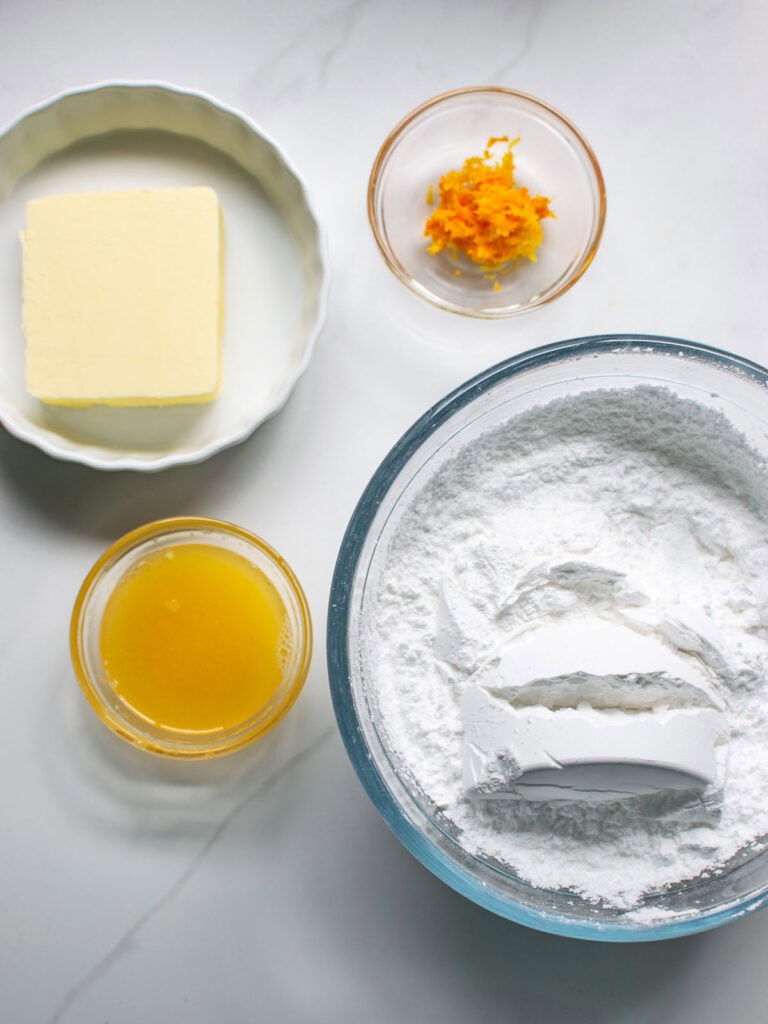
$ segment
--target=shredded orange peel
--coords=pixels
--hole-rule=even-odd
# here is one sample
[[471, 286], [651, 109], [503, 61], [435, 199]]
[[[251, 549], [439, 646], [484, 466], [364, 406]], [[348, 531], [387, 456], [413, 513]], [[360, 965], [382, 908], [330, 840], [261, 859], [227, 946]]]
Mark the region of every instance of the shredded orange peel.
[[[542, 219], [555, 216], [550, 207], [551, 199], [540, 195], [531, 196], [527, 188], [517, 186], [514, 179], [514, 161], [512, 149], [520, 140], [501, 136], [489, 138], [482, 157], [467, 158], [461, 169], [450, 171], [439, 179], [439, 203], [427, 220], [424, 233], [432, 242], [427, 251], [434, 255], [448, 249], [456, 260], [460, 252], [483, 269], [498, 291], [501, 287], [498, 280], [499, 274], [506, 274], [519, 259], [536, 261], [538, 250], [543, 240]], [[493, 163], [492, 149], [503, 142], [506, 147], [500, 159]], [[434, 187], [430, 185], [426, 200], [431, 206], [435, 200]]]

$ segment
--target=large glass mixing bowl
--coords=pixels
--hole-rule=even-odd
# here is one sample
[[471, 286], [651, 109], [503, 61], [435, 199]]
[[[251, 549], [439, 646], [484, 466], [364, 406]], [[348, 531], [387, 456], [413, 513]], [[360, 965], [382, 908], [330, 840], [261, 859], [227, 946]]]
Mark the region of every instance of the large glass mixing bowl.
[[640, 916], [584, 900], [574, 894], [538, 888], [463, 849], [460, 837], [453, 838], [410, 784], [389, 749], [379, 720], [363, 647], [372, 589], [390, 538], [408, 501], [448, 459], [479, 434], [540, 403], [597, 389], [657, 385], [724, 413], [755, 449], [768, 458], [768, 371], [755, 363], [716, 349], [670, 338], [622, 335], [575, 339], [543, 347], [509, 359], [470, 380], [432, 408], [409, 429], [384, 460], [361, 497], [341, 545], [331, 591], [327, 637], [330, 683], [338, 724], [352, 764], [380, 814], [405, 846], [440, 879], [478, 904], [516, 922], [558, 934], [598, 940], [623, 941], [666, 939], [718, 926], [764, 906], [768, 900], [768, 850], [737, 856], [722, 872], [645, 898]]

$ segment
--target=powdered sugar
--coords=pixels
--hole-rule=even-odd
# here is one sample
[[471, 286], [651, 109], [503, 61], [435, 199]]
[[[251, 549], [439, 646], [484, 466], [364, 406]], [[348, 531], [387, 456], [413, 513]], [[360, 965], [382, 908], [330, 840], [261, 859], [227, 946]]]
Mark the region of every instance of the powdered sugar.
[[[768, 563], [768, 469], [723, 416], [660, 387], [589, 392], [532, 409], [470, 443], [441, 466], [404, 511], [391, 538], [367, 620], [366, 657], [380, 725], [396, 762], [425, 800], [459, 836], [463, 847], [541, 887], [566, 890], [619, 907], [632, 907], [646, 894], [714, 870], [768, 834]], [[461, 694], [473, 675], [515, 634], [534, 622], [576, 615], [586, 595], [569, 585], [529, 587], [530, 581], [574, 561], [594, 566], [621, 584], [621, 603], [700, 638], [716, 667], [731, 730], [725, 786], [704, 796], [670, 793], [602, 804], [467, 799], [462, 783]], [[599, 571], [586, 600], [603, 601]], [[445, 619], [450, 619], [452, 637], [446, 650]]]

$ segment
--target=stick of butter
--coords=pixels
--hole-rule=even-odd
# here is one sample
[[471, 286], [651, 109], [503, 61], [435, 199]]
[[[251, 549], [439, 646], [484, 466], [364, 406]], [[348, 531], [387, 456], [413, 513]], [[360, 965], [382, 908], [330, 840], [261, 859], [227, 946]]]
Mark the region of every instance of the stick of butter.
[[26, 391], [46, 403], [75, 406], [95, 404], [120, 405], [159, 405], [210, 401], [219, 393], [223, 314], [223, 223], [217, 194], [208, 187], [71, 194], [42, 198], [28, 202], [26, 230], [22, 234], [23, 260], [23, 326], [26, 339]]

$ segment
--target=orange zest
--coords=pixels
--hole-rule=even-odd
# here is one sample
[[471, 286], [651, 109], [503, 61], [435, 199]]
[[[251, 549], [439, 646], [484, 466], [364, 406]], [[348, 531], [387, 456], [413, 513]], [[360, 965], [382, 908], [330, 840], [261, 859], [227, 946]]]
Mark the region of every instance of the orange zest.
[[[503, 136], [490, 138], [482, 157], [469, 157], [460, 170], [450, 171], [439, 179], [439, 203], [427, 219], [424, 234], [432, 239], [427, 251], [434, 255], [448, 249], [456, 259], [460, 252], [487, 271], [496, 289], [500, 288], [497, 274], [507, 265], [522, 259], [535, 260], [544, 236], [541, 221], [555, 215], [550, 208], [551, 199], [540, 195], [531, 196], [527, 188], [518, 186], [514, 178], [514, 162], [512, 149], [520, 140]], [[507, 143], [500, 160], [493, 161], [492, 148], [500, 143]], [[426, 201], [431, 205], [434, 201], [434, 187], [430, 186]]]

